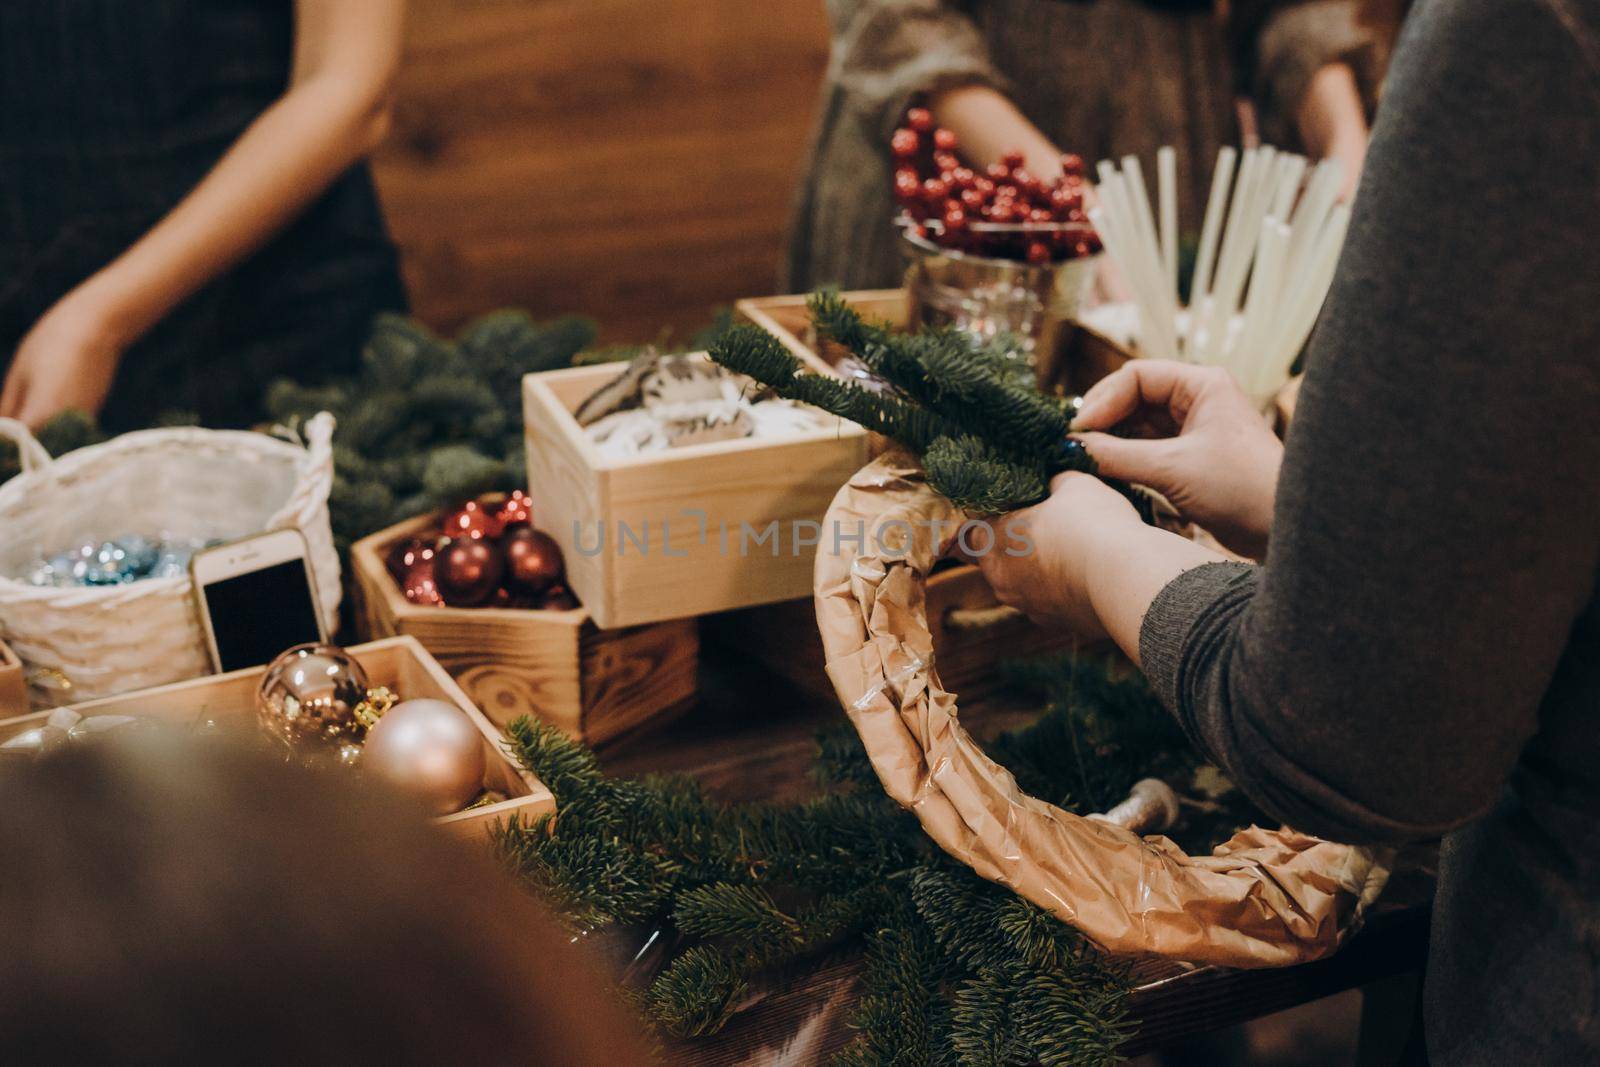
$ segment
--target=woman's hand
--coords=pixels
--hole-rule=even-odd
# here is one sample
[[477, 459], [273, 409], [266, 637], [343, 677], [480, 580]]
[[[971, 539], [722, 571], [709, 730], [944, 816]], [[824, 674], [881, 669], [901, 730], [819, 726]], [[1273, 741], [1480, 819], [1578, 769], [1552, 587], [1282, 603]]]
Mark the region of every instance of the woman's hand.
[[1051, 482], [1051, 496], [1041, 503], [1008, 515], [997, 527], [1005, 536], [996, 539], [990, 526], [974, 526], [966, 539], [970, 558], [977, 562], [1000, 602], [1020, 610], [1041, 624], [1064, 626], [1080, 636], [1093, 640], [1105, 638], [1107, 632], [1091, 603], [1088, 592], [1091, 548], [1103, 538], [1116, 538], [1145, 527], [1128, 500], [1095, 476], [1077, 472], [1058, 474]]
[[1043, 625], [1065, 627], [1081, 638], [1092, 641], [1110, 637], [1137, 663], [1140, 627], [1149, 604], [1164, 586], [1185, 569], [1223, 559], [1220, 555], [1191, 541], [1143, 523], [1125, 497], [1094, 476], [1070, 471], [1054, 477], [1048, 500], [1004, 518], [998, 527], [1005, 537], [1002, 545], [987, 527], [975, 528], [966, 538], [968, 554], [979, 565], [1000, 602], [1018, 608]]
[[[1073, 424], [1081, 438], [1103, 475], [1151, 487], [1168, 499], [1185, 518], [1201, 525], [1230, 550], [1256, 559], [1264, 555], [1270, 531], [1282, 445], [1227, 370], [1165, 361], [1134, 360], [1090, 389]], [[1119, 425], [1141, 434], [1144, 439], [1123, 438], [1103, 432]]]
[[100, 314], [76, 290], [61, 299], [34, 324], [16, 350], [0, 394], [0, 416], [17, 418], [36, 430], [62, 411], [76, 409], [97, 415], [107, 397], [123, 348]]

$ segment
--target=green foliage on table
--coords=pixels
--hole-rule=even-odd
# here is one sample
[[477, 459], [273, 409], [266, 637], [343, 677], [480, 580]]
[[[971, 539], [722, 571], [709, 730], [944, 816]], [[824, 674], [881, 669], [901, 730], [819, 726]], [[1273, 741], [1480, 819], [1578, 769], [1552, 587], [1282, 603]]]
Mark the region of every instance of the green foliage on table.
[[823, 290], [812, 295], [808, 305], [819, 337], [844, 345], [883, 385], [879, 388], [811, 373], [778, 340], [757, 326], [733, 326], [709, 349], [713, 359], [768, 386], [781, 395], [817, 406], [893, 439], [923, 458], [930, 484], [957, 505], [975, 513], [1000, 513], [1038, 502], [1046, 495], [1050, 478], [1063, 470], [1093, 471], [1095, 465], [1082, 447], [1067, 437], [1072, 414], [1063, 400], [1040, 392], [1014, 338], [1003, 335], [987, 342], [951, 327], [899, 334], [862, 318], [834, 290]]
[[[496, 841], [507, 866], [545, 897], [573, 928], [591, 933], [608, 927], [673, 928], [685, 945], [634, 999], [660, 1033], [686, 1039], [718, 1031], [772, 968], [853, 948], [862, 951], [862, 988], [853, 1023], [858, 1033], [836, 1062], [847, 1067], [888, 1064], [1008, 1065], [1035, 1060], [1046, 1065], [1112, 1064], [1126, 1035], [1126, 976], [1066, 924], [946, 856], [924, 833], [916, 819], [885, 796], [854, 733], [846, 724], [821, 736], [815, 771], [826, 791], [805, 803], [722, 805], [705, 796], [696, 782], [678, 776], [627, 780], [606, 776], [591, 753], [549, 727], [524, 718], [510, 728], [513, 750], [556, 794], [558, 818], [503, 828]], [[1041, 696], [1047, 709], [1032, 726], [997, 739], [988, 749], [1031, 793], [1080, 812], [1102, 810], [1124, 798], [1135, 780], [1155, 773], [1181, 783], [1202, 769], [1199, 758], [1138, 675], [1114, 679], [1104, 663], [1063, 659], [1014, 668], [1013, 678]], [[1229, 793], [1179, 840], [1204, 846], [1224, 837], [1249, 816]]]
[[565, 367], [595, 339], [595, 326], [589, 319], [567, 316], [540, 323], [521, 310], [500, 310], [473, 321], [452, 340], [442, 339], [414, 320], [389, 313], [375, 319], [358, 376], [321, 386], [306, 386], [285, 379], [269, 388], [265, 406], [272, 419], [292, 427], [324, 409], [336, 415], [335, 478], [329, 502], [334, 534], [339, 546], [396, 522], [484, 492], [525, 486], [521, 378], [528, 373]]

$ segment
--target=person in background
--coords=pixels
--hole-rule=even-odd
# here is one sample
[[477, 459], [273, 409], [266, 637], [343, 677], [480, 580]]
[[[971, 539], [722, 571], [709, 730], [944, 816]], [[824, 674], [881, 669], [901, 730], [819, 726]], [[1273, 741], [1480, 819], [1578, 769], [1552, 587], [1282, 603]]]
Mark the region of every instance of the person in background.
[[221, 1064], [386, 1065], [495, 1064], [582, 1067], [647, 1063], [637, 1025], [587, 959], [478, 843], [460, 843], [428, 824], [420, 807], [371, 783], [355, 784], [335, 772], [310, 772], [226, 743], [111, 735], [31, 763], [0, 763], [0, 946], [0, 1062], [35, 1065]]
[[190, 411], [211, 426], [254, 421], [266, 383], [281, 374], [308, 381], [354, 366], [373, 314], [405, 305], [396, 259], [363, 158], [384, 137], [400, 50], [404, 0], [18, 0], [0, 5], [0, 286], [0, 413], [37, 426], [69, 407], [99, 414], [109, 430], [137, 428], [166, 411]]
[[1337, 274], [1309, 352], [1304, 390], [1282, 446], [1225, 370], [1137, 359], [1087, 392], [1074, 425], [1104, 475], [1152, 486], [1232, 549], [1265, 562], [1241, 563], [1141, 522], [1123, 496], [1087, 474], [1059, 475], [1048, 500], [1022, 515], [1036, 550], [1026, 557], [988, 551], [979, 562], [999, 598], [1050, 624], [1116, 640], [1195, 741], [1268, 813], [1300, 830], [1338, 841], [1397, 844], [1443, 838], [1424, 990], [1427, 1051], [1433, 1064], [1600, 1064], [1600, 493], [1600, 257], [1600, 0], [1419, 0], [1404, 24]]
[[1344, 158], [1350, 189], [1359, 173], [1381, 57], [1378, 36], [1357, 20], [1355, 0], [1238, 0], [1227, 17], [1208, 0], [829, 0], [833, 45], [814, 142], [792, 223], [783, 291], [803, 291], [824, 283], [864, 289], [898, 284], [903, 266], [892, 225], [890, 137], [912, 104], [929, 106], [937, 122], [955, 132], [967, 161], [985, 167], [1013, 148], [1021, 151], [1028, 171], [1048, 180], [1059, 174], [1062, 151], [1080, 154], [1087, 162], [1136, 153], [1151, 167], [1158, 147], [1172, 144], [1178, 155], [1180, 213], [1186, 230], [1198, 230], [1217, 150], [1240, 139], [1235, 97], [1244, 90], [1259, 102], [1260, 125], [1270, 144]]

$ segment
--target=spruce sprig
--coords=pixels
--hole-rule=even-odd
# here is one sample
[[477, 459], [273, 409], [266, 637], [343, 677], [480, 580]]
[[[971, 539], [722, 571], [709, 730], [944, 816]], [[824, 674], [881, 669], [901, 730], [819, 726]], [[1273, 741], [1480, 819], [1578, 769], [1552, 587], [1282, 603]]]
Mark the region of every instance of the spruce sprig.
[[868, 322], [831, 289], [814, 294], [808, 304], [819, 336], [847, 346], [886, 386], [879, 391], [811, 372], [774, 338], [755, 326], [734, 327], [710, 347], [711, 358], [774, 389], [779, 395], [819, 407], [897, 441], [924, 459], [930, 484], [957, 505], [974, 513], [995, 514], [1036, 503], [1047, 495], [1050, 476], [1065, 470], [1093, 471], [1093, 463], [1083, 449], [1067, 437], [1071, 417], [1059, 399], [1045, 396], [1032, 384], [1032, 373], [1017, 347], [1004, 338], [981, 341], [961, 330], [936, 329], [917, 334], [896, 334], [880, 323]]

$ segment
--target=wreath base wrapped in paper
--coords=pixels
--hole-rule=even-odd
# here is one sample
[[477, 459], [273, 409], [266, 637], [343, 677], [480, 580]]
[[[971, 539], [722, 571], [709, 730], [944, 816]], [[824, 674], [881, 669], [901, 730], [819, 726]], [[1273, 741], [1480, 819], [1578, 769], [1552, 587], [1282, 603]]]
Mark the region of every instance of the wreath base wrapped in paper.
[[836, 496], [825, 521], [815, 571], [816, 610], [830, 678], [889, 796], [916, 814], [926, 831], [946, 852], [1067, 922], [1109, 953], [1242, 967], [1282, 966], [1327, 956], [1356, 926], [1388, 876], [1383, 856], [1372, 850], [1336, 844], [1287, 829], [1246, 828], [1207, 857], [1190, 857], [1164, 836], [1141, 837], [1120, 826], [1077, 816], [1022, 793], [1009, 773], [986, 756], [961, 727], [954, 696], [940, 686], [925, 609], [924, 581], [969, 517], [927, 486], [913, 460], [891, 453], [858, 472]]

